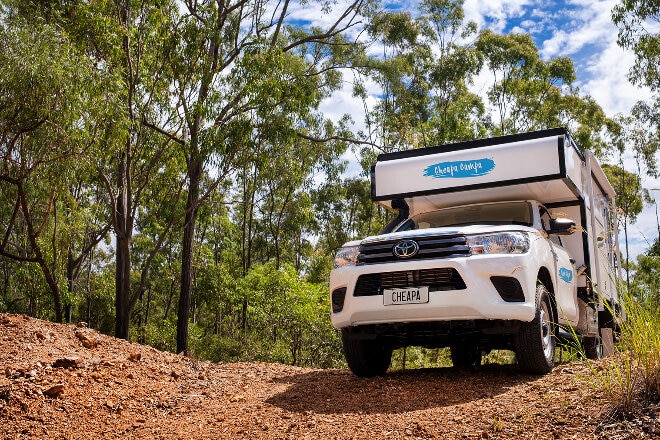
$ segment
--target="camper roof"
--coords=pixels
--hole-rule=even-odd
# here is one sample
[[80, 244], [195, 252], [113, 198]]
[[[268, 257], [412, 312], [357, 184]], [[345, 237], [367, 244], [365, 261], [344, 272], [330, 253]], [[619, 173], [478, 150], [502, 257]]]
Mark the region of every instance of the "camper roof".
[[564, 128], [551, 129], [379, 155], [371, 173], [373, 199], [390, 208], [393, 199], [403, 199], [409, 204], [411, 214], [454, 205], [496, 201], [533, 199], [549, 205], [583, 201], [590, 183], [587, 175], [590, 168], [593, 180], [602, 192], [613, 198], [614, 192], [593, 154], [580, 152]]

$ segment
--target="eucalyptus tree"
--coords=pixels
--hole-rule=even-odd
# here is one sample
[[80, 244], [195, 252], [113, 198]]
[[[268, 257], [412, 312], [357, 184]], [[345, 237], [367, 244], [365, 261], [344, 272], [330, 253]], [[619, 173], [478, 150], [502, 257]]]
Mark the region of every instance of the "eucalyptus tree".
[[572, 84], [576, 78], [575, 70], [572, 60], [567, 57], [558, 57], [542, 61], [537, 47], [529, 34], [517, 34], [501, 35], [487, 29], [481, 32], [475, 46], [483, 53], [485, 65], [492, 75], [493, 81], [487, 92], [488, 98], [495, 109], [496, 118], [500, 122], [492, 125], [492, 134], [501, 135], [560, 126], [568, 128], [581, 148], [588, 148], [600, 154], [606, 154], [607, 142], [603, 135], [612, 124], [602, 109], [592, 97], [580, 94], [579, 89]]
[[641, 301], [656, 308], [660, 300], [660, 236], [652, 244], [648, 251], [638, 256], [633, 277], [633, 287], [635, 296]]
[[603, 169], [616, 192], [616, 205], [622, 215], [618, 216], [623, 227], [626, 252], [626, 262], [627, 284], [630, 285], [630, 266], [628, 238], [628, 224], [636, 221], [638, 216], [642, 211], [644, 203], [650, 201], [650, 195], [647, 189], [642, 186], [640, 175], [625, 170], [621, 161], [620, 166], [604, 164]]
[[[485, 133], [485, 109], [482, 99], [470, 90], [473, 79], [481, 69], [483, 57], [474, 45], [477, 29], [476, 24], [465, 19], [462, 0], [423, 0], [416, 12], [390, 10], [376, 16], [368, 28], [371, 37], [382, 51], [371, 50], [358, 79], [355, 93], [364, 99], [367, 125], [371, 142], [382, 151], [391, 151], [439, 144], [478, 137]], [[375, 105], [367, 105], [374, 99], [367, 94], [367, 83], [373, 80], [381, 90]], [[369, 162], [372, 153], [364, 151], [363, 162]]]
[[660, 102], [650, 103], [643, 101], [638, 101], [633, 107], [630, 115], [622, 118], [619, 123], [625, 136], [624, 140], [627, 144], [629, 152], [631, 150], [637, 165], [637, 170], [640, 175], [647, 175], [655, 178], [659, 177], [660, 171], [658, 167], [658, 151], [660, 148], [660, 112], [658, 109]]
[[[421, 42], [421, 28], [409, 11], [386, 11], [376, 16], [368, 28], [371, 38], [382, 43], [382, 54], [376, 54], [364, 62], [368, 69], [366, 73], [379, 85], [382, 97], [368, 113], [367, 118], [370, 140], [384, 151], [390, 151], [407, 148], [411, 145], [421, 144], [418, 126], [428, 119], [429, 91], [426, 75], [431, 58], [430, 46]], [[366, 100], [367, 96], [362, 84], [358, 84], [355, 92]]]
[[[108, 97], [119, 109], [117, 118], [104, 134], [104, 142], [89, 158], [103, 183], [110, 216], [109, 220], [115, 237], [115, 336], [128, 339], [131, 313], [135, 303], [145, 290], [153, 258], [161, 249], [177, 219], [177, 212], [163, 209], [175, 205], [182, 186], [175, 181], [180, 175], [169, 170], [181, 166], [179, 152], [172, 147], [173, 141], [164, 134], [150, 128], [169, 114], [162, 109], [169, 104], [170, 70], [169, 66], [167, 33], [171, 26], [171, 16], [178, 7], [174, 1], [149, 2], [96, 0], [82, 3], [45, 4], [35, 10], [66, 29], [100, 72], [112, 82]], [[158, 214], [159, 233], [151, 242], [148, 250], [140, 249], [146, 256], [138, 261], [138, 268], [132, 259], [134, 235], [138, 227], [138, 222], [147, 223], [150, 215]], [[134, 272], [139, 273], [135, 286], [131, 285]], [[150, 212], [145, 210], [148, 198]], [[168, 184], [162, 182], [167, 176]]]
[[[3, 160], [0, 175], [0, 193], [3, 201], [0, 255], [14, 260], [38, 265], [52, 296], [55, 320], [63, 321], [62, 298], [66, 282], [65, 268], [72, 269], [103, 236], [103, 227], [92, 232], [86, 221], [72, 220], [83, 212], [71, 188], [89, 183], [89, 176], [81, 166], [82, 159], [101, 138], [105, 118], [112, 113], [100, 88], [101, 80], [87, 57], [78, 50], [58, 27], [41, 22], [27, 21], [6, 8], [0, 22], [0, 152]], [[81, 255], [74, 257], [73, 249], [77, 242], [81, 247]]]
[[429, 120], [426, 125], [426, 145], [436, 145], [478, 138], [484, 135], [487, 118], [483, 101], [477, 94], [470, 90], [474, 78], [482, 69], [484, 57], [474, 44], [477, 34], [477, 25], [473, 22], [466, 22], [463, 8], [464, 0], [423, 0], [420, 5], [421, 16], [419, 20], [423, 25], [429, 42], [432, 48], [433, 58], [429, 66], [428, 79], [432, 99]]
[[499, 123], [494, 130], [495, 134], [515, 133], [519, 130], [516, 125], [517, 119], [510, 120], [514, 125], [507, 127], [507, 119], [515, 109], [511, 109], [515, 103], [515, 95], [512, 89], [515, 83], [526, 78], [532, 78], [537, 66], [541, 63], [537, 48], [529, 34], [518, 34], [502, 35], [486, 29], [480, 33], [476, 46], [479, 51], [484, 55], [485, 63], [493, 78], [492, 85], [488, 91], [489, 101], [495, 106]]
[[[105, 99], [117, 109], [112, 119], [100, 119], [106, 124], [100, 140], [84, 159], [95, 168], [104, 189], [102, 200], [108, 207], [108, 220], [115, 237], [115, 336], [128, 339], [131, 313], [137, 299], [146, 287], [152, 261], [167, 240], [171, 238], [170, 231], [182, 215], [175, 210], [165, 212], [163, 206], [176, 206], [175, 200], [182, 192], [182, 185], [176, 182], [182, 175], [168, 170], [182, 167], [180, 150], [172, 148], [173, 140], [166, 134], [152, 128], [157, 124], [165, 125], [163, 119], [171, 114], [163, 109], [170, 106], [171, 71], [169, 60], [170, 42], [168, 33], [172, 26], [170, 19], [179, 9], [176, 1], [96, 0], [87, 2], [12, 2], [15, 12], [35, 22], [44, 21], [64, 29], [80, 51], [84, 53], [97, 72], [105, 78]], [[140, 252], [148, 254], [136, 264], [132, 261], [133, 239], [140, 217], [149, 215], [145, 209], [146, 197], [151, 197], [149, 208], [158, 213], [159, 233], [151, 242], [148, 251], [141, 247]], [[132, 286], [132, 275], [138, 273], [136, 284]], [[166, 175], [169, 180], [167, 185], [161, 184]]]
[[[289, 1], [275, 4], [263, 0], [207, 1], [186, 0], [180, 4], [181, 8], [170, 31], [171, 51], [168, 55], [173, 67], [172, 88], [176, 99], [170, 113], [174, 117], [169, 124], [153, 124], [155, 129], [165, 133], [182, 147], [186, 162], [185, 187], [187, 194], [182, 242], [181, 277], [177, 326], [177, 351], [188, 351], [188, 323], [193, 276], [193, 248], [198, 208], [225, 178], [251, 160], [266, 141], [276, 146], [283, 138], [290, 141], [299, 135], [316, 140], [325, 139], [325, 133], [308, 133], [300, 115], [305, 115], [315, 108], [327, 93], [340, 85], [336, 68], [345, 66], [349, 45], [343, 36], [346, 30], [356, 25], [364, 8], [369, 4], [364, 0], [351, 1], [326, 27], [303, 28], [287, 20], [292, 8], [305, 6], [308, 2], [294, 3]], [[202, 186], [203, 176], [211, 172], [218, 177], [207, 187]], [[179, 122], [185, 126], [185, 131], [179, 128]]]
[[636, 56], [635, 63], [630, 72], [630, 79], [634, 84], [647, 86], [656, 93], [660, 91], [660, 30], [657, 25], [660, 19], [660, 4], [654, 1], [634, 0], [625, 0], [616, 5], [612, 11], [612, 20], [619, 27], [618, 38], [618, 43], [621, 47], [632, 50]]
[[[307, 139], [295, 139], [293, 143], [282, 142], [271, 146], [263, 145], [261, 158], [250, 163], [250, 173], [241, 173], [239, 184], [241, 188], [249, 188], [250, 192], [244, 195], [244, 202], [240, 204], [236, 217], [245, 238], [243, 249], [244, 272], [246, 273], [254, 261], [265, 263], [274, 259], [276, 269], [286, 262], [302, 272], [312, 249], [310, 238], [315, 234], [314, 225], [315, 214], [310, 193], [319, 181], [331, 179], [341, 165], [338, 160], [347, 147], [343, 141], [331, 141], [321, 145]], [[320, 122], [313, 119], [308, 121], [310, 126]]]

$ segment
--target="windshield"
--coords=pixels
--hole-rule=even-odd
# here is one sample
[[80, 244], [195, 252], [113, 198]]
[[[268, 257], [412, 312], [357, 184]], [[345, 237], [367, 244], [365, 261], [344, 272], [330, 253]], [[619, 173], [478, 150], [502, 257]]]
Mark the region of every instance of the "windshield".
[[401, 231], [452, 226], [460, 226], [480, 224], [485, 225], [518, 225], [531, 226], [533, 221], [532, 206], [527, 202], [507, 202], [505, 203], [494, 203], [447, 208], [419, 214], [410, 218], [400, 225], [397, 231]]

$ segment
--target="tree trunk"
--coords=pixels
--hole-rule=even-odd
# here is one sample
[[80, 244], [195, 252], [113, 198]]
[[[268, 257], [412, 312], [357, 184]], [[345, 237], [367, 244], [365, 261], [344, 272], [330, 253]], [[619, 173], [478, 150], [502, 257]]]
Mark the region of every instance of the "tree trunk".
[[197, 206], [199, 202], [199, 189], [202, 171], [202, 163], [196, 158], [191, 155], [188, 174], [189, 185], [182, 248], [181, 281], [181, 285], [177, 317], [177, 353], [183, 353], [187, 355], [188, 351], [188, 329], [193, 279], [193, 250], [197, 210]]
[[129, 188], [127, 184], [129, 165], [126, 156], [123, 152], [119, 160], [117, 181], [118, 187], [118, 192], [116, 208], [117, 212], [116, 237], [116, 250], [115, 283], [116, 290], [115, 307], [116, 311], [115, 328], [115, 337], [129, 340], [130, 304], [130, 283], [131, 261], [130, 246], [132, 231]]
[[17, 189], [19, 200], [28, 232], [28, 241], [35, 255], [35, 260], [41, 269], [47, 284], [51, 290], [53, 296], [55, 316], [56, 323], [63, 323], [63, 316], [61, 300], [61, 293], [57, 282], [54, 275], [49, 266], [37, 242], [37, 237], [38, 233], [34, 226], [27, 200], [27, 196], [22, 181], [17, 184]]
[[[132, 237], [132, 202], [131, 179], [132, 141], [135, 118], [133, 111], [133, 99], [135, 87], [132, 66], [130, 33], [126, 32], [122, 39], [122, 46], [124, 53], [125, 80], [128, 87], [126, 107], [132, 123], [129, 133], [125, 141], [125, 149], [118, 158], [117, 181], [116, 222], [115, 226], [116, 242], [116, 249], [115, 286], [116, 290], [115, 307], [116, 311], [115, 328], [115, 337], [129, 340], [130, 306], [130, 286], [131, 260], [130, 245]], [[131, 3], [127, 1], [117, 2], [118, 11], [121, 24], [128, 30], [131, 22]]]
[[[71, 248], [69, 248], [67, 252], [67, 286], [69, 295], [72, 299], [73, 296], [75, 283], [76, 273], [76, 265], [73, 256]], [[70, 324], [72, 320], [72, 306], [69, 299], [65, 305], [64, 316], [65, 314], [65, 322]]]

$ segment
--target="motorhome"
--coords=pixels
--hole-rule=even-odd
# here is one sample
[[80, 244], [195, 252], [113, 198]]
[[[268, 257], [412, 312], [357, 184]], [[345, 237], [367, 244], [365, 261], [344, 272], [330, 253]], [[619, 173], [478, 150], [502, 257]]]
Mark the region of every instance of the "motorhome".
[[558, 128], [379, 155], [371, 171], [372, 200], [398, 213], [379, 235], [348, 242], [338, 251], [330, 277], [331, 321], [341, 332], [345, 356], [350, 369], [358, 376], [383, 375], [390, 366], [392, 351], [405, 346], [449, 347], [454, 366], [460, 367], [480, 365], [483, 355], [494, 349], [512, 350], [522, 371], [543, 375], [553, 369], [557, 339], [561, 332], [576, 335], [588, 357], [599, 357], [605, 340], [610, 345], [619, 303], [616, 284], [621, 275], [618, 260], [615, 193], [593, 153], [578, 148], [566, 129]]

